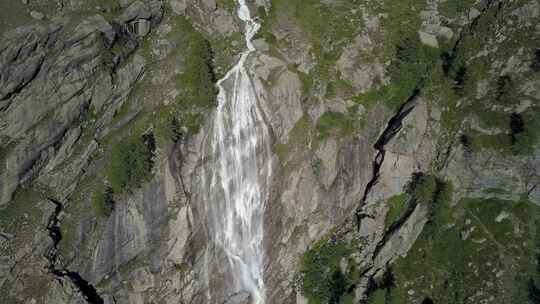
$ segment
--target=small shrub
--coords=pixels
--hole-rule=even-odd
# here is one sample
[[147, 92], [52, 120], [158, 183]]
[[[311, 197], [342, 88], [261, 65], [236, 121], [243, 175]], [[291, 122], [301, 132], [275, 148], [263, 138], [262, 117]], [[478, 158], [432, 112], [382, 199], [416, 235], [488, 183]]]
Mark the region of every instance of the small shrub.
[[427, 175], [423, 173], [419, 172], [413, 174], [412, 179], [407, 186], [408, 192], [412, 194], [413, 199], [417, 201], [417, 203], [427, 203], [432, 202], [436, 190], [437, 184], [436, 178], [431, 175]]
[[411, 181], [407, 186], [407, 190], [415, 201], [416, 203], [428, 205], [428, 223], [430, 226], [434, 226], [438, 225], [442, 216], [439, 211], [441, 210], [444, 205], [448, 206], [452, 200], [453, 188], [451, 183], [439, 179], [432, 175], [428, 175], [421, 173], [414, 173]]
[[94, 191], [92, 203], [95, 211], [98, 216], [103, 216], [108, 217], [113, 212], [114, 208], [113, 189], [110, 187], [100, 186]]
[[452, 54], [446, 51], [443, 51], [440, 56], [442, 69], [444, 76], [448, 77], [453, 66], [454, 60], [455, 60], [455, 56]]
[[178, 120], [174, 115], [173, 117], [169, 117], [169, 126], [170, 134], [169, 134], [171, 139], [174, 143], [178, 142], [183, 136], [183, 134], [181, 130], [181, 126]]
[[510, 135], [512, 140], [512, 144], [515, 144], [517, 141], [517, 135], [524, 132], [525, 130], [525, 124], [523, 119], [521, 115], [517, 113], [512, 113], [510, 116]]
[[396, 279], [393, 272], [392, 268], [389, 266], [388, 266], [381, 279], [381, 282], [378, 284], [380, 287], [388, 290], [395, 287], [395, 281]]
[[499, 101], [508, 104], [510, 104], [515, 94], [514, 93], [514, 85], [512, 80], [510, 76], [508, 75], [503, 75], [505, 76], [501, 76], [497, 79], [495, 97], [496, 101]]
[[434, 304], [434, 302], [431, 298], [427, 297], [423, 299], [422, 304]]
[[472, 150], [477, 152], [486, 149], [495, 150], [505, 155], [529, 155], [533, 153], [536, 146], [540, 140], [540, 122], [537, 118], [540, 111], [538, 107], [532, 107], [521, 113], [513, 113], [509, 116], [504, 116], [507, 132], [492, 135], [482, 134], [477, 134], [472, 142]]
[[216, 2], [219, 7], [222, 7], [228, 10], [229, 12], [234, 13], [234, 12], [236, 8], [236, 1], [232, 0], [217, 0]]
[[471, 140], [469, 136], [465, 134], [461, 134], [459, 137], [459, 140], [461, 144], [464, 148], [465, 151], [470, 152], [472, 151], [472, 144]]
[[393, 272], [391, 266], [388, 266], [382, 277], [377, 280], [371, 278], [368, 282], [366, 296], [367, 294], [367, 304], [379, 304], [390, 303], [391, 297], [392, 289], [396, 287], [396, 279]]
[[531, 277], [528, 284], [528, 293], [529, 303], [534, 304], [540, 304], [540, 290], [536, 285], [533, 279]]
[[320, 176], [322, 170], [324, 165], [321, 159], [317, 158], [315, 159], [313, 159], [311, 163], [313, 171], [316, 176]]
[[337, 304], [341, 303], [341, 299], [342, 299], [346, 292], [348, 283], [347, 282], [346, 278], [343, 273], [339, 270], [335, 270], [332, 275], [331, 280], [331, 285], [332, 287], [330, 293], [330, 297], [328, 303], [331, 304]]
[[429, 218], [428, 224], [433, 225], [439, 225], [443, 221], [444, 215], [441, 214], [441, 210], [446, 209], [451, 204], [453, 197], [453, 185], [448, 181], [444, 181], [440, 179], [436, 179], [436, 187], [430, 207], [428, 216]]
[[532, 62], [530, 66], [531, 69], [535, 72], [540, 72], [540, 49], [536, 49], [534, 53], [533, 61]]
[[454, 82], [453, 89], [457, 92], [461, 94], [463, 92], [465, 85], [467, 74], [467, 70], [465, 66], [461, 66], [457, 71], [455, 76], [454, 77]]

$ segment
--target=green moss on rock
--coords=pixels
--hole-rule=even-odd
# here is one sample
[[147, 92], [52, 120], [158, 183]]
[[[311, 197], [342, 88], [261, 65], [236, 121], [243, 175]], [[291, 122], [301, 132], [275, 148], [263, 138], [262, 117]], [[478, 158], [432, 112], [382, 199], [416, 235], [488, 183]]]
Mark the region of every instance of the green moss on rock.
[[355, 130], [355, 124], [353, 119], [346, 114], [337, 112], [326, 112], [317, 120], [316, 129], [317, 129], [319, 138], [322, 139], [331, 136], [335, 136], [339, 138], [348, 136], [352, 134]]

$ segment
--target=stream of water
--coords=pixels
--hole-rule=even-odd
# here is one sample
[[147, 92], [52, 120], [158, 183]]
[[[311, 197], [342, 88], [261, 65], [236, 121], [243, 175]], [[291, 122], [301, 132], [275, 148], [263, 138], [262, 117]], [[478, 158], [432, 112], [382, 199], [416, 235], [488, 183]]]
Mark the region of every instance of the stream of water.
[[237, 63], [217, 84], [219, 89], [218, 98], [218, 105], [211, 130], [206, 141], [210, 158], [204, 168], [203, 189], [208, 212], [207, 222], [210, 233], [210, 241], [226, 255], [228, 273], [226, 282], [228, 294], [249, 293], [252, 304], [263, 304], [265, 290], [263, 276], [263, 220], [264, 206], [267, 199], [271, 170], [271, 152], [269, 131], [263, 120], [263, 115], [257, 103], [257, 95], [246, 66], [247, 57], [256, 50], [251, 41], [260, 26], [252, 17], [245, 0], [238, 0], [237, 16], [243, 21], [246, 47]]

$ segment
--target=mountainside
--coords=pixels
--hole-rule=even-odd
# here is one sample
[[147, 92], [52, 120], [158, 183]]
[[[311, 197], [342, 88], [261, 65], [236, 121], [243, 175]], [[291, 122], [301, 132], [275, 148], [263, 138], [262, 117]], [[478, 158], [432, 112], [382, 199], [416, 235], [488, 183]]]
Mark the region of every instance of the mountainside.
[[[0, 303], [261, 303], [257, 292], [264, 291], [264, 304], [371, 303], [540, 303], [540, 3], [535, 0], [247, 0], [249, 18], [237, 11], [242, 0], [13, 0], [0, 5]], [[236, 208], [249, 208], [241, 220], [261, 220], [234, 230], [228, 207], [217, 204], [222, 200], [260, 203]], [[262, 277], [244, 277], [239, 284], [235, 258]], [[252, 40], [246, 32], [260, 26]], [[243, 242], [230, 242], [231, 235]]]

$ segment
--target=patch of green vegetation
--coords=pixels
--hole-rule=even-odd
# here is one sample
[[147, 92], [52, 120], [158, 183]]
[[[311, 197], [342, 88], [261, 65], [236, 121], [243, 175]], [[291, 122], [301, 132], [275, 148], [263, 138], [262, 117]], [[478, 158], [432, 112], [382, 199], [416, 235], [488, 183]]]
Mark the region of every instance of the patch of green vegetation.
[[[3, 168], [5, 161], [13, 149], [15, 148], [16, 144], [15, 142], [12, 142], [6, 145], [0, 145], [0, 168]], [[0, 170], [0, 171], [1, 172], [4, 169]]]
[[435, 176], [431, 175], [427, 175], [423, 173], [414, 173], [411, 180], [407, 186], [407, 190], [418, 203], [428, 203], [433, 201], [434, 197], [437, 187], [437, 180]]
[[373, 292], [373, 293], [369, 295], [369, 297], [367, 301], [367, 304], [385, 304], [386, 302], [386, 291], [382, 289], [378, 289]]
[[504, 190], [499, 188], [486, 188], [488, 189], [483, 189], [483, 192], [489, 194], [494, 194], [498, 195], [507, 194], [507, 191]]
[[308, 144], [310, 140], [311, 135], [311, 122], [309, 116], [305, 115], [300, 119], [298, 120], [292, 130], [290, 131], [288, 141], [286, 144], [278, 143], [274, 145], [274, 150], [279, 157], [280, 163], [284, 164], [288, 162], [289, 156], [299, 149], [305, 148]]
[[189, 265], [187, 263], [183, 262], [179, 263], [175, 263], [174, 266], [175, 270], [180, 273], [184, 273], [188, 271], [189, 271]]
[[[538, 114], [538, 109], [534, 106], [520, 114], [522, 119], [522, 127], [513, 123], [509, 110], [515, 110], [526, 96], [520, 90], [520, 84], [535, 78], [534, 71], [519, 71], [514, 70], [503, 72], [504, 66], [494, 68], [491, 63], [497, 61], [505, 61], [523, 52], [533, 52], [539, 41], [537, 36], [533, 35], [534, 26], [507, 27], [509, 16], [503, 13], [498, 5], [493, 4], [488, 8], [467, 28], [454, 24], [455, 30], [463, 30], [456, 48], [448, 48], [442, 52], [443, 68], [442, 77], [435, 77], [438, 83], [433, 86], [432, 91], [434, 98], [440, 100], [444, 109], [441, 119], [445, 134], [441, 147], [451, 146], [460, 127], [468, 139], [469, 147], [465, 147], [470, 151], [479, 152], [486, 150], [497, 151], [504, 156], [517, 155], [526, 155], [532, 153], [539, 139], [537, 120], [525, 118], [530, 112], [532, 117]], [[462, 123], [472, 116], [479, 119], [480, 126], [484, 128], [497, 128], [501, 130], [501, 134], [488, 134], [474, 130]], [[473, 6], [472, 1], [448, 1], [441, 5], [442, 12], [446, 15], [445, 10], [453, 10], [457, 13]], [[524, 5], [523, 0], [511, 3], [504, 10], [511, 11]], [[487, 94], [476, 95], [480, 82], [487, 83]], [[497, 37], [506, 37], [504, 44], [497, 43]], [[494, 51], [478, 56], [486, 48]]]
[[312, 74], [321, 79], [328, 79], [335, 63], [341, 54], [342, 48], [351, 41], [354, 36], [360, 29], [363, 22], [362, 15], [358, 8], [363, 2], [359, 0], [327, 2], [318, 0], [301, 1], [297, 0], [272, 0], [268, 14], [261, 7], [258, 11], [259, 16], [263, 19], [260, 36], [265, 37], [268, 43], [275, 44], [281, 43], [271, 34], [272, 30], [281, 26], [293, 25], [301, 31], [303, 36], [311, 45], [311, 52], [317, 64]]
[[212, 59], [213, 69], [215, 70], [216, 78], [217, 79], [224, 77], [226, 72], [236, 63], [235, 60], [240, 53], [244, 46], [244, 35], [240, 32], [235, 32], [230, 35], [225, 37], [217, 35], [211, 35], [207, 36], [211, 45], [212, 51]]
[[[179, 94], [171, 104], [161, 105], [155, 112], [155, 116], [151, 121], [157, 126], [156, 135], [159, 141], [171, 139], [175, 142], [184, 136], [197, 133], [204, 121], [204, 116], [216, 106], [217, 89], [215, 85], [216, 77], [214, 70], [214, 54], [212, 46], [202, 33], [197, 31], [186, 17], [177, 17], [175, 29], [169, 35], [177, 44], [184, 46], [173, 51], [170, 56], [176, 61], [180, 60], [183, 64], [181, 73], [174, 80], [174, 86], [180, 89]], [[142, 93], [146, 92], [148, 88], [143, 88]]]
[[316, 176], [320, 176], [322, 170], [324, 165], [321, 159], [317, 158], [316, 159], [312, 161], [311, 166], [312, 164], [313, 171]]
[[[521, 114], [513, 113], [510, 115], [504, 113], [504, 125], [501, 117], [501, 122], [495, 122], [503, 129], [503, 133], [493, 134], [484, 134], [473, 131], [468, 131], [470, 138], [472, 151], [479, 152], [483, 150], [490, 150], [497, 151], [504, 155], [528, 155], [532, 153], [540, 141], [540, 122], [536, 118], [540, 113], [540, 107], [533, 106]], [[493, 115], [494, 119], [499, 116]], [[489, 119], [488, 115], [485, 119]]]
[[411, 180], [408, 184], [406, 191], [410, 194], [415, 204], [424, 204], [428, 206], [428, 224], [424, 231], [430, 231], [437, 228], [431, 226], [437, 226], [441, 221], [440, 217], [445, 216], [445, 207], [450, 206], [452, 202], [453, 190], [453, 186], [449, 181], [445, 181], [432, 175], [421, 173], [414, 173]]
[[356, 102], [362, 104], [368, 108], [377, 103], [382, 103], [392, 110], [396, 110], [410, 97], [414, 94], [415, 90], [420, 89], [434, 81], [431, 75], [437, 72], [437, 66], [439, 62], [439, 50], [425, 45], [421, 43], [417, 32], [415, 31], [406, 36], [401, 36], [396, 42], [390, 56], [391, 62], [388, 68], [388, 73], [391, 79], [390, 83], [368, 91], [354, 98]]
[[350, 83], [342, 79], [337, 79], [339, 80], [333, 81], [328, 83], [326, 89], [326, 98], [330, 98], [338, 96], [348, 96], [352, 95], [352, 87]]
[[438, 178], [433, 175], [421, 173], [414, 173], [405, 188], [405, 193], [393, 196], [386, 201], [389, 206], [389, 210], [386, 215], [385, 222], [386, 229], [390, 229], [404, 218], [408, 213], [408, 211], [412, 211], [417, 204], [425, 204], [428, 208], [428, 224], [423, 230], [431, 230], [437, 228], [431, 227], [438, 225], [441, 214], [445, 215], [443, 210], [441, 212], [442, 206], [449, 206], [452, 201], [453, 188], [451, 183]]
[[342, 259], [346, 259], [354, 250], [351, 244], [341, 240], [336, 240], [332, 238], [324, 238], [318, 242], [304, 254], [301, 263], [301, 272], [302, 292], [310, 304], [336, 303], [344, 303], [347, 299], [345, 296], [353, 281], [354, 266], [343, 273], [340, 266]]
[[527, 109], [524, 113], [519, 115], [521, 122], [521, 127], [518, 127], [513, 124], [514, 122], [511, 116], [510, 125], [510, 135], [513, 154], [524, 155], [532, 154], [540, 141], [540, 122], [538, 119], [538, 115], [540, 115], [540, 106], [534, 106], [534, 107]]
[[501, 128], [505, 129], [509, 126], [509, 122], [510, 118], [507, 114], [496, 111], [486, 109], [482, 111], [475, 111], [475, 115], [479, 118], [480, 126], [484, 128]]
[[316, 127], [318, 134], [319, 139], [323, 139], [331, 136], [335, 136], [339, 138], [345, 137], [351, 135], [355, 130], [355, 124], [353, 119], [349, 115], [337, 112], [326, 112], [317, 120]]
[[403, 193], [394, 196], [388, 199], [387, 204], [388, 204], [390, 208], [386, 216], [385, 222], [385, 226], [386, 228], [390, 227], [391, 224], [398, 220], [406, 209], [407, 207], [407, 194]]
[[96, 214], [97, 215], [103, 217], [108, 217], [113, 212], [114, 208], [114, 202], [113, 193], [114, 193], [112, 188], [104, 185], [99, 185], [94, 191], [92, 199], [92, 205]]
[[454, 18], [462, 16], [468, 13], [470, 9], [474, 6], [477, 1], [473, 0], [456, 0], [454, 1], [447, 1], [439, 3], [439, 13], [444, 16], [451, 18]]
[[34, 187], [24, 186], [19, 186], [13, 195], [12, 201], [4, 208], [0, 210], [0, 227], [10, 227], [19, 226], [24, 222], [36, 223], [34, 221], [38, 222], [40, 216], [42, 212], [38, 206], [38, 201], [45, 199], [45, 197], [42, 191]]
[[22, 2], [23, 1], [2, 1], [0, 4], [0, 35], [7, 31], [23, 25], [28, 24], [35, 20], [31, 18], [28, 10]]
[[506, 134], [502, 133], [493, 135], [488, 135], [475, 133], [471, 133], [473, 134], [472, 145], [472, 151], [479, 152], [485, 149], [489, 150], [498, 151], [502, 153], [507, 153], [508, 149], [511, 145], [510, 137]]
[[420, 302], [429, 298], [435, 303], [481, 303], [492, 297], [495, 303], [526, 303], [528, 295], [528, 283], [536, 268], [536, 253], [535, 248], [539, 236], [537, 225], [540, 219], [540, 208], [527, 201], [512, 202], [492, 198], [488, 199], [463, 199], [455, 208], [448, 204], [440, 205], [435, 218], [436, 224], [430, 229], [425, 229], [405, 258], [401, 258], [394, 264], [395, 286], [390, 293], [386, 293], [384, 302], [379, 295], [379, 303], [388, 303]]
[[151, 177], [151, 173], [152, 169], [155, 146], [153, 135], [147, 134], [141, 136], [137, 135], [133, 135], [118, 142], [112, 148], [109, 163], [107, 170], [107, 178], [114, 192], [119, 193], [125, 192], [140, 187], [142, 183], [148, 181]]
[[234, 13], [236, 9], [237, 6], [236, 1], [232, 0], [216, 0], [216, 3], [218, 7], [222, 7], [228, 10], [229, 12]]
[[[148, 64], [146, 68], [147, 79], [163, 78], [163, 82], [157, 83], [144, 81], [136, 83], [130, 95], [130, 100], [123, 105], [115, 117], [115, 121], [120, 120], [128, 113], [139, 112], [123, 129], [135, 128], [139, 132], [143, 132], [151, 126], [158, 146], [165, 146], [197, 133], [204, 122], [205, 117], [216, 105], [216, 99], [217, 89], [215, 85], [216, 79], [214, 64], [218, 61], [215, 57], [214, 49], [218, 48], [217, 57], [224, 55], [225, 47], [214, 45], [215, 41], [209, 39], [206, 34], [197, 30], [194, 26], [192, 20], [185, 16], [177, 16], [173, 17], [166, 14], [167, 22], [174, 24], [171, 31], [166, 34], [167, 39], [175, 48], [163, 52], [166, 56], [155, 56], [152, 51], [154, 46], [159, 42], [151, 35], [143, 41], [139, 51], [145, 58]], [[164, 9], [170, 10], [169, 6]], [[139, 101], [134, 104], [133, 100]]]
[[185, 59], [185, 64], [184, 69], [178, 80], [179, 85], [185, 88], [180, 97], [179, 102], [186, 105], [195, 105], [205, 107], [215, 107], [217, 90], [215, 86], [216, 78], [213, 69], [213, 52], [209, 41], [205, 39], [203, 35], [193, 29], [190, 22], [182, 18], [179, 22], [181, 27], [186, 29], [185, 31], [188, 36], [187, 55]]
[[257, 9], [257, 17], [261, 20], [260, 24], [262, 25], [254, 38], [254, 39], [258, 39], [263, 38], [269, 45], [273, 45], [277, 44], [277, 39], [273, 33], [272, 35], [271, 28], [271, 21], [268, 16], [267, 12], [264, 6], [258, 6]]
[[393, 94], [388, 91], [393, 88], [389, 85], [377, 89], [373, 89], [361, 94], [354, 97], [353, 101], [365, 107], [368, 111], [375, 105], [380, 102], [384, 102], [387, 98], [387, 96], [391, 96]]

